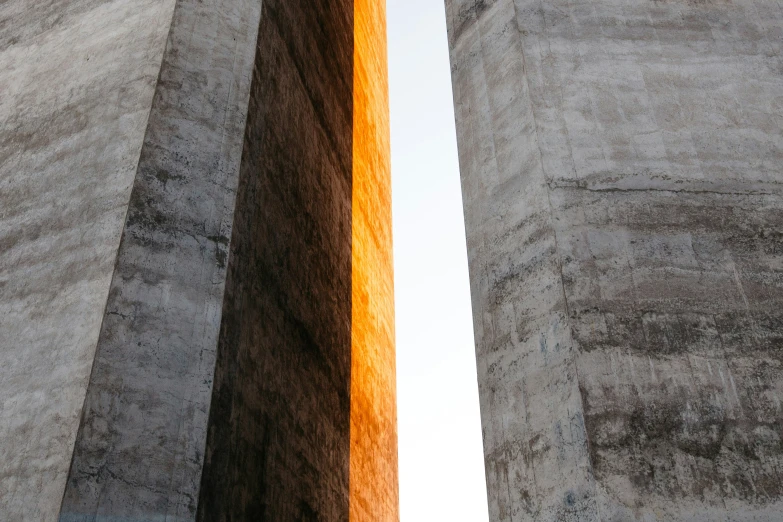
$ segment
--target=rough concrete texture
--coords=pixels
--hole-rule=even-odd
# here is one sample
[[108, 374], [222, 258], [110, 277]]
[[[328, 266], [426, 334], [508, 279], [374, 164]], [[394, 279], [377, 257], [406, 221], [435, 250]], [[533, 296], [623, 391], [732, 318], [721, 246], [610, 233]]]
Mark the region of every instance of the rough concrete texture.
[[492, 521], [555, 520], [648, 521], [774, 521], [783, 517], [783, 419], [780, 402], [783, 392], [783, 205], [781, 190], [783, 150], [783, 9], [774, 0], [493, 0], [446, 0], [471, 278], [490, 512]]
[[349, 0], [264, 0], [231, 245], [198, 519], [205, 521], [228, 520], [349, 520], [349, 462], [351, 355], [351, 251], [353, 24], [353, 2]]
[[100, 335], [62, 507], [60, 520], [194, 520], [196, 512], [226, 270], [226, 258], [233, 214], [260, 11], [259, 0], [177, 0], [174, 11], [130, 202]]
[[55, 520], [59, 509], [120, 238], [173, 8], [173, 0], [36, 0], [7, 0], [0, 3], [0, 361], [0, 521]]

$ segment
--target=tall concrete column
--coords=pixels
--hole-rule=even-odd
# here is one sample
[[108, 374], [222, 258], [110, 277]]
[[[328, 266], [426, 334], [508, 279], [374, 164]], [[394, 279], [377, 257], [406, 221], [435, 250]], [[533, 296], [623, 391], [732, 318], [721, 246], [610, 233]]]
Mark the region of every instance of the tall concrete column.
[[0, 356], [0, 520], [120, 521], [277, 520], [397, 521], [394, 331], [384, 2], [377, 0], [67, 0], [56, 2], [13, 0], [0, 4]]
[[775, 1], [696, 2], [632, 0], [446, 0], [473, 306], [490, 512], [492, 521], [718, 521], [779, 520], [783, 509], [783, 242], [783, 101], [782, 11]]

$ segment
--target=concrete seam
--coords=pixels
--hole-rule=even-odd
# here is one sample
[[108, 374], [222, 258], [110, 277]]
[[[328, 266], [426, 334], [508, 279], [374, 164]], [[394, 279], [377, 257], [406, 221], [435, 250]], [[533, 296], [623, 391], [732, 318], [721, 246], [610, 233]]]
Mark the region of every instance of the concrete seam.
[[706, 190], [696, 190], [646, 187], [648, 188], [621, 188], [615, 187], [597, 188], [593, 188], [579, 184], [573, 185], [563, 184], [559, 184], [552, 182], [547, 182], [548, 188], [553, 190], [560, 189], [565, 189], [582, 190], [594, 192], [612, 192], [623, 193], [646, 192], [661, 192], [691, 194], [710, 194], [725, 195], [748, 196], [766, 196], [781, 197], [777, 192], [754, 191], [744, 191], [740, 192], [734, 191]]

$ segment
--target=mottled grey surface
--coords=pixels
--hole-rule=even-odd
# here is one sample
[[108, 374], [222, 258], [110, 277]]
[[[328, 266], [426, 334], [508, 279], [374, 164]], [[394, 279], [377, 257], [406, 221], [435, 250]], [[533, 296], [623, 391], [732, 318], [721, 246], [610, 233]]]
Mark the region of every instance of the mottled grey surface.
[[173, 0], [5, 0], [0, 5], [0, 361], [0, 521], [50, 521], [56, 518], [60, 505], [130, 193], [171, 18]]
[[227, 258], [261, 4], [260, 0], [177, 0], [123, 233], [62, 506], [61, 520], [111, 520], [182, 521], [195, 519], [225, 279]]
[[446, 0], [472, 289], [491, 519], [495, 521], [554, 520], [649, 521], [771, 521], [783, 518], [783, 354], [783, 60], [783, 9], [775, 0], [551, 0]]

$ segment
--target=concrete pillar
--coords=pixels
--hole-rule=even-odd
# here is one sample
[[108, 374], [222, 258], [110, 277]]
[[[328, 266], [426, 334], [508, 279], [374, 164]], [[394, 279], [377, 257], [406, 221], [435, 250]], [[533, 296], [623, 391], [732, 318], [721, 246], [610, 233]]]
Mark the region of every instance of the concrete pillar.
[[783, 228], [783, 113], [782, 10], [773, 1], [691, 2], [532, 0], [446, 0], [473, 306], [490, 512], [492, 521], [715, 521], [778, 520], [783, 506], [783, 357], [783, 251], [780, 232]]
[[[0, 5], [0, 10], [0, 143], [0, 435], [0, 520], [88, 521], [299, 520], [397, 521], [396, 442], [390, 195], [384, 3], [373, 0], [69, 0], [53, 3], [11, 0]], [[372, 22], [374, 30], [356, 33], [354, 19]]]

